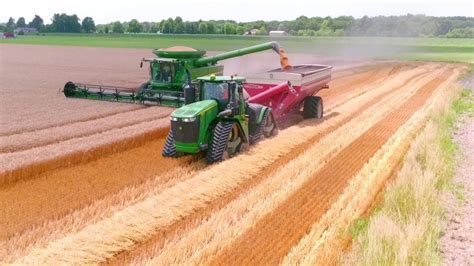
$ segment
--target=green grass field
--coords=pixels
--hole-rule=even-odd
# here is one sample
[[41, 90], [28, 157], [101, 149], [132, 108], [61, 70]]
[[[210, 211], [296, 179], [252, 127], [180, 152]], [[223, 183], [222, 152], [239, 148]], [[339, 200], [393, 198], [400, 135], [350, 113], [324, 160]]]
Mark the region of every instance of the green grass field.
[[362, 58], [367, 57], [385, 59], [425, 60], [474, 63], [474, 39], [421, 38], [358, 37], [282, 37], [278, 38], [263, 36], [195, 35], [156, 35], [134, 34], [46, 34], [40, 36], [35, 35], [19, 36], [13, 39], [0, 39], [0, 43], [77, 46], [126, 48], [159, 48], [180, 45], [190, 46], [199, 49], [214, 51], [226, 51], [273, 40], [277, 41], [291, 53], [309, 53], [332, 57], [336, 56], [348, 58]]

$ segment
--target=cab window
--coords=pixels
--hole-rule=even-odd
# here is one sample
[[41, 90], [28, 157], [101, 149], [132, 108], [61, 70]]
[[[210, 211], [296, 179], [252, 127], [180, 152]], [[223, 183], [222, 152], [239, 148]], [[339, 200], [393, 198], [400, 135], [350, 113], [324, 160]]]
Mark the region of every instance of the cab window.
[[224, 104], [228, 103], [229, 99], [229, 95], [228, 84], [226, 83], [219, 83], [205, 82], [202, 87], [203, 92], [203, 99], [215, 99], [219, 101], [220, 103]]
[[172, 82], [172, 78], [174, 74], [174, 67], [172, 63], [162, 62], [160, 62], [158, 70], [156, 73], [155, 78], [156, 81], [166, 83], [170, 83]]

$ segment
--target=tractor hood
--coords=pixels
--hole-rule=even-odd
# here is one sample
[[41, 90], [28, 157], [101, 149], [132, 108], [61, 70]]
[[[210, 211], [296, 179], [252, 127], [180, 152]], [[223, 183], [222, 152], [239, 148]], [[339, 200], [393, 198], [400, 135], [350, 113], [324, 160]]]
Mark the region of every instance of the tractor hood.
[[196, 117], [200, 114], [207, 110], [217, 106], [217, 102], [214, 100], [205, 100], [197, 102], [196, 102], [183, 106], [175, 111], [170, 115], [174, 118], [191, 118]]

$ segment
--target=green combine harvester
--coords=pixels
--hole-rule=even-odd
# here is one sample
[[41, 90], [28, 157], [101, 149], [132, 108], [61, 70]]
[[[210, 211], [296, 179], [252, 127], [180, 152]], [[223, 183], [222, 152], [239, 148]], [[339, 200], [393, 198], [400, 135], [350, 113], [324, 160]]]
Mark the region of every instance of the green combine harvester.
[[174, 111], [171, 115], [171, 128], [162, 152], [163, 157], [175, 157], [185, 154], [195, 154], [205, 150], [207, 163], [214, 163], [232, 156], [243, 149], [249, 144], [257, 143], [264, 136], [269, 137], [275, 135], [278, 130], [270, 108], [259, 104], [250, 103], [244, 98], [243, 77], [223, 76], [210, 76], [198, 78], [199, 94], [200, 101], [188, 104]]
[[191, 93], [185, 93], [185, 85], [194, 83], [198, 77], [207, 76], [212, 74], [217, 75], [222, 75], [224, 68], [222, 65], [217, 65], [218, 61], [271, 49], [281, 55], [285, 53], [279, 47], [278, 42], [270, 42], [219, 54], [214, 56], [204, 56], [207, 51], [197, 50], [192, 48], [180, 46], [154, 50], [155, 58], [143, 58], [139, 67], [143, 67], [143, 62], [148, 62], [150, 70], [150, 79], [137, 88], [130, 88], [69, 82], [65, 84], [63, 91], [66, 97], [81, 98], [111, 101], [125, 102], [176, 107], [199, 100], [195, 98], [195, 93], [190, 90], [187, 91]]

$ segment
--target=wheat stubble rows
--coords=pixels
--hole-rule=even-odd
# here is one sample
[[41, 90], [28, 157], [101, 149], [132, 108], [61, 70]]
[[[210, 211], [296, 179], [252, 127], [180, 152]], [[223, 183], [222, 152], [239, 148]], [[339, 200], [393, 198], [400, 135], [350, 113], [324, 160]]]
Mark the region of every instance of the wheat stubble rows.
[[[163, 141], [163, 132], [151, 140], [141, 139], [138, 143], [106, 151], [102, 157], [100, 148], [93, 150], [89, 160], [79, 159], [69, 167], [63, 160], [49, 162], [57, 165], [56, 169], [35, 173], [35, 167], [0, 186], [1, 232], [1, 259], [6, 262], [47, 263], [56, 260], [68, 263], [124, 262], [155, 263], [228, 263], [227, 258], [236, 263], [278, 263], [331, 206], [335, 202], [350, 180], [375, 153], [426, 101], [444, 78], [452, 76], [454, 67], [434, 64], [384, 64], [338, 75], [331, 84], [331, 89], [323, 91], [327, 112], [324, 121], [303, 121], [280, 132], [278, 136], [260, 143], [246, 153], [214, 166], [206, 167], [200, 159], [187, 157], [176, 160], [162, 159], [159, 155]], [[93, 129], [94, 121], [88, 129], [72, 134], [54, 134], [59, 143], [106, 132]], [[136, 120], [137, 124], [112, 122], [106, 131], [164, 120], [161, 114], [154, 113], [148, 120]], [[27, 144], [6, 144], [4, 150], [28, 151]], [[51, 139], [40, 138], [34, 149], [53, 144]], [[129, 112], [155, 112], [140, 108]], [[44, 135], [49, 130], [60, 130], [53, 128], [40, 128]], [[26, 136], [9, 135], [5, 138], [21, 138]], [[150, 130], [157, 130], [158, 126], [154, 123]], [[166, 123], [159, 125], [166, 131]], [[108, 144], [98, 142], [98, 146]]]

